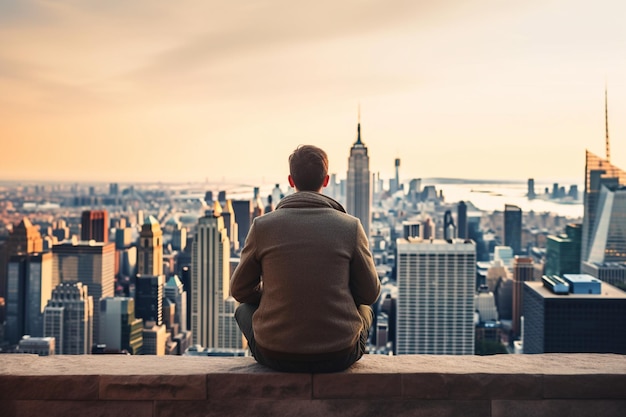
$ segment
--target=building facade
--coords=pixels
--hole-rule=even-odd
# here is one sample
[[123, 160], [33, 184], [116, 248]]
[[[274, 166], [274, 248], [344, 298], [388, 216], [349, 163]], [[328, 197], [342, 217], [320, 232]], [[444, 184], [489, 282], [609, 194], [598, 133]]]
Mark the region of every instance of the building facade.
[[522, 248], [522, 210], [517, 206], [506, 203], [504, 213], [504, 245], [511, 247], [515, 255], [521, 254]]
[[512, 331], [515, 337], [521, 337], [521, 318], [523, 314], [523, 295], [524, 297], [523, 283], [529, 281], [533, 281], [534, 269], [532, 258], [516, 256], [513, 261], [513, 289], [512, 312]]
[[599, 194], [595, 213], [596, 217], [595, 224], [589, 243], [588, 256], [586, 261], [595, 263], [616, 262], [626, 262], [626, 186], [621, 186], [602, 186]]
[[[524, 336], [523, 345], [524, 353], [603, 353], [626, 354], [626, 334], [623, 330], [626, 326], [626, 293], [606, 283], [598, 282], [598, 294], [581, 293], [581, 294], [572, 293], [570, 285], [563, 291], [555, 292], [541, 282], [524, 282]], [[588, 276], [587, 280], [592, 281], [593, 277]]]
[[108, 243], [109, 239], [109, 227], [108, 212], [105, 210], [87, 210], [82, 212], [81, 219], [81, 240], [86, 241], [94, 240], [98, 242]]
[[[53, 260], [53, 285], [63, 282], [81, 282], [87, 286], [89, 295], [93, 297], [93, 301], [96, 306], [101, 298], [114, 296], [115, 270], [115, 246], [113, 242], [106, 243], [91, 241], [65, 242], [52, 246]], [[99, 335], [100, 329], [100, 309], [94, 308], [94, 343], [100, 343]]]
[[598, 213], [598, 202], [602, 188], [606, 187], [610, 189], [614, 189], [626, 186], [626, 172], [619, 168], [611, 164], [609, 160], [600, 157], [586, 150], [584, 205], [584, 213], [582, 233], [581, 252], [581, 262], [589, 261], [590, 253], [595, 230]]
[[22, 254], [39, 253], [43, 251], [43, 240], [39, 231], [30, 221], [27, 217], [24, 217], [13, 229], [8, 238], [0, 247], [0, 297], [6, 297], [7, 283], [7, 269], [10, 258], [15, 255]]
[[138, 274], [145, 275], [163, 275], [163, 233], [159, 223], [156, 218], [152, 216], [148, 216], [142, 226], [139, 239], [139, 243], [137, 253], [137, 268]]
[[187, 239], [187, 228], [182, 226], [180, 223], [177, 223], [172, 233], [172, 238], [171, 242], [173, 250], [178, 251], [183, 251], [186, 249]]
[[142, 333], [143, 339], [143, 355], [155, 355], [160, 356], [165, 355], [166, 350], [167, 334], [166, 325], [156, 325], [155, 322], [144, 322]]
[[396, 330], [396, 354], [429, 354], [474, 355], [474, 298], [476, 275], [476, 251], [474, 242], [457, 239], [451, 242], [440, 240], [426, 241], [419, 239], [397, 239], [397, 273], [398, 295]]
[[9, 261], [7, 271], [6, 322], [6, 336], [9, 343], [16, 345], [24, 335], [39, 337], [43, 336], [43, 311], [52, 293], [52, 255], [48, 253], [32, 253], [12, 256]]
[[626, 262], [616, 262], [602, 263], [584, 262], [581, 269], [581, 273], [590, 275], [600, 280], [608, 283], [619, 288], [624, 291], [626, 291]]
[[223, 207], [222, 215], [224, 223], [225, 228], [227, 232], [227, 237], [229, 238], [231, 254], [239, 251], [240, 245], [238, 230], [238, 225], [236, 221], [236, 217], [232, 203], [232, 200], [229, 199], [224, 202]]
[[165, 280], [165, 275], [143, 275], [139, 274], [136, 276], [135, 299], [135, 314], [137, 318], [143, 319], [144, 324], [149, 321], [153, 322], [158, 326], [163, 325], [163, 303]]
[[177, 275], [172, 275], [167, 281], [164, 288], [164, 296], [168, 299], [175, 305], [174, 322], [180, 325], [180, 330], [187, 330], [187, 295], [183, 284]]
[[236, 222], [238, 226], [238, 239], [241, 247], [244, 244], [251, 225], [253, 213], [254, 208], [251, 200], [232, 200], [232, 205]]
[[138, 355], [143, 354], [143, 320], [135, 317], [135, 312], [134, 299], [127, 297], [107, 297], [100, 300], [101, 332], [101, 344], [106, 345], [106, 350], [121, 351], [126, 351], [133, 355]]
[[581, 262], [582, 224], [567, 224], [565, 234], [557, 236], [548, 236], [546, 243], [546, 251], [545, 274], [550, 275], [572, 274], [580, 272]]
[[68, 355], [90, 354], [93, 342], [93, 298], [89, 296], [87, 287], [79, 282], [65, 282], [58, 285], [52, 292], [52, 296], [44, 310], [44, 333], [46, 337], [54, 337], [56, 341], [56, 353]]
[[235, 300], [229, 294], [230, 270], [229, 272], [230, 246], [222, 216], [220, 202], [215, 202], [214, 207], [199, 219], [192, 245], [191, 292], [191, 328], [193, 336], [193, 344], [202, 346], [206, 348], [242, 348], [242, 336], [234, 319]]
[[467, 206], [464, 201], [460, 201], [457, 206], [457, 216], [458, 238], [463, 239], [468, 239], [468, 233], [467, 210]]

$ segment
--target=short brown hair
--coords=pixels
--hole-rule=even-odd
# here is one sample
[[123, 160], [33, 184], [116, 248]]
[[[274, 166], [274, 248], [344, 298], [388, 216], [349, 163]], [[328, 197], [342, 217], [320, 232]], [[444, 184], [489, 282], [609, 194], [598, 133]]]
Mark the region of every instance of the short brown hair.
[[289, 157], [289, 162], [290, 174], [297, 189], [301, 191], [317, 191], [321, 189], [328, 172], [328, 158], [326, 153], [321, 149], [312, 145], [300, 145]]

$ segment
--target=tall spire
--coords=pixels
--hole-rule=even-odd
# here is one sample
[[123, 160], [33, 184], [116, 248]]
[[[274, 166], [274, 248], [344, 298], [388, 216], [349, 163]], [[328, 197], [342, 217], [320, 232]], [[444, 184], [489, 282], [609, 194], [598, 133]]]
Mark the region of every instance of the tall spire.
[[359, 102], [358, 109], [358, 116], [357, 135], [357, 140], [355, 143], [355, 145], [361, 145], [363, 144], [361, 140], [360, 121], [360, 104]]
[[608, 100], [607, 87], [605, 83], [605, 127], [606, 149], [606, 158], [607, 162], [610, 162], [610, 145], [609, 137], [608, 116]]

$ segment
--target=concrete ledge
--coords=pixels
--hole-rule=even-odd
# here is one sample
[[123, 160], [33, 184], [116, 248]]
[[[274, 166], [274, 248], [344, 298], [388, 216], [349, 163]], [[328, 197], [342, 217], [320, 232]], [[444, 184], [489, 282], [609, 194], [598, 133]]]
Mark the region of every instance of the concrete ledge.
[[520, 416], [524, 415], [543, 416], [622, 416], [626, 407], [626, 356], [606, 354], [546, 354], [541, 355], [451, 356], [408, 355], [395, 357], [367, 355], [353, 367], [345, 372], [330, 374], [292, 374], [278, 373], [256, 364], [252, 358], [99, 355], [42, 357], [27, 355], [0, 355], [0, 415], [5, 416], [187, 416], [368, 416]]

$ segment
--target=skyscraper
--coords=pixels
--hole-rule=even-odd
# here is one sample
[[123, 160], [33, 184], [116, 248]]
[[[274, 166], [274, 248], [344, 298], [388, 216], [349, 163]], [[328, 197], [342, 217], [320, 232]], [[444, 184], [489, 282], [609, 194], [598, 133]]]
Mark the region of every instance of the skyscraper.
[[[182, 330], [191, 330], [191, 310], [192, 298], [191, 277], [191, 273], [190, 266], [182, 266], [180, 273], [180, 279], [183, 285], [183, 288], [186, 294], [187, 304], [186, 302], [187, 310], [187, 327]], [[191, 243], [190, 247], [194, 245]]]
[[443, 232], [444, 240], [448, 240], [456, 238], [456, 227], [450, 210], [446, 210], [444, 214], [444, 219]]
[[512, 248], [514, 254], [520, 254], [522, 249], [521, 241], [522, 233], [522, 210], [517, 206], [506, 203], [504, 213], [504, 245]]
[[626, 205], [626, 172], [610, 163], [610, 147], [608, 121], [608, 107], [607, 90], [605, 87], [605, 107], [606, 159], [602, 158], [586, 150], [584, 205], [584, 216], [582, 228], [581, 259], [581, 271], [591, 273], [595, 276], [624, 288], [626, 279], [626, 222], [624, 216]]
[[370, 181], [371, 177], [369, 167], [368, 149], [361, 140], [360, 119], [357, 128], [357, 139], [351, 149], [348, 164], [346, 195], [346, 209], [348, 213], [360, 219], [368, 239], [370, 235], [371, 206], [372, 194]]
[[137, 256], [138, 274], [147, 275], [163, 275], [163, 234], [158, 220], [152, 216], [148, 216], [142, 226], [140, 234]]
[[0, 248], [0, 297], [6, 297], [7, 281], [6, 283], [7, 273], [7, 268], [8, 262], [11, 256], [19, 254], [39, 253], [43, 251], [43, 241], [40, 233], [37, 228], [33, 225], [27, 217], [24, 217], [13, 229], [5, 243]]
[[[63, 282], [81, 282], [88, 287], [88, 294], [93, 297], [94, 304], [99, 302], [101, 298], [114, 296], [115, 266], [115, 246], [113, 242], [105, 243], [92, 241], [66, 242], [52, 246], [53, 260], [53, 285]], [[100, 309], [94, 307], [94, 343], [99, 343], [100, 322], [99, 321]]]
[[232, 205], [236, 222], [238, 226], [238, 238], [240, 246], [242, 246], [247, 236], [251, 224], [253, 212], [253, 206], [251, 200], [232, 200]]
[[165, 355], [167, 339], [167, 330], [165, 325], [156, 325], [153, 321], [144, 322], [142, 333], [143, 339], [143, 355], [156, 355], [160, 356]]
[[616, 186], [608, 186], [604, 185], [601, 188], [598, 198], [596, 212], [595, 226], [589, 241], [588, 254], [587, 261], [593, 263], [626, 262], [626, 187]]
[[516, 256], [513, 261], [513, 281], [512, 324], [512, 331], [516, 337], [521, 337], [521, 319], [523, 308], [523, 289], [524, 282], [531, 281], [533, 280], [534, 267], [532, 259], [528, 257], [522, 257]]
[[527, 196], [529, 200], [535, 199], [536, 198], [535, 187], [535, 182], [533, 178], [529, 178], [527, 182]]
[[[163, 323], [163, 305], [165, 278], [165, 275], [151, 275], [137, 274], [136, 279], [135, 302], [135, 313], [136, 317], [143, 320], [143, 328], [142, 332], [143, 340], [143, 355], [165, 355], [166, 333], [166, 329]], [[157, 257], [157, 252], [162, 253], [162, 249], [154, 249], [152, 253]], [[148, 223], [152, 215], [145, 221]]]
[[135, 316], [135, 312], [134, 299], [125, 297], [107, 297], [100, 300], [101, 331], [100, 329], [101, 338], [100, 343], [105, 344], [108, 350], [125, 350], [134, 355], [143, 354], [143, 321]]
[[408, 201], [413, 204], [416, 204], [421, 198], [421, 179], [411, 179], [409, 183], [409, 189], [407, 195]]
[[65, 282], [58, 285], [52, 292], [52, 296], [44, 310], [44, 336], [49, 337], [54, 337], [56, 341], [56, 354], [90, 354], [93, 341], [93, 298], [88, 295], [87, 287], [79, 282]]
[[144, 320], [144, 324], [150, 321], [154, 322], [158, 326], [163, 325], [163, 313], [162, 309], [164, 293], [165, 275], [146, 275], [138, 274], [136, 278], [135, 305], [135, 316]]
[[132, 229], [127, 227], [121, 228], [116, 229], [115, 236], [115, 242], [117, 250], [123, 250], [130, 247], [132, 243]]
[[580, 256], [581, 252], [582, 230], [582, 224], [567, 224], [565, 234], [554, 236], [548, 236], [546, 243], [546, 251], [545, 274], [551, 275], [576, 274], [580, 272], [581, 265]]
[[476, 310], [479, 314], [479, 319], [481, 322], [498, 321], [498, 313], [495, 301], [495, 297], [493, 293], [489, 291], [488, 286], [481, 286], [475, 296], [475, 302]]
[[[589, 260], [590, 253], [596, 227], [599, 206], [598, 202], [603, 187], [614, 191], [622, 187], [626, 187], [626, 172], [611, 164], [608, 159], [604, 159], [586, 150], [585, 182], [584, 199], [584, 213], [582, 235], [581, 261], [585, 262]], [[607, 196], [610, 200], [615, 198], [605, 193], [605, 197], [603, 203], [603, 209], [606, 215], [607, 203], [613, 202], [605, 200]], [[605, 222], [610, 220], [605, 217]]]
[[177, 275], [172, 275], [167, 281], [164, 288], [164, 294], [171, 302], [175, 304], [175, 313], [174, 322], [179, 324], [182, 331], [187, 330], [187, 295], [182, 282]]
[[[524, 353], [603, 353], [626, 354], [626, 334], [623, 330], [626, 326], [626, 294], [610, 285], [583, 274], [559, 276], [543, 276], [544, 284], [540, 282], [524, 282], [524, 338], [523, 345]], [[556, 283], [561, 287], [565, 287], [565, 291], [553, 291], [554, 285], [545, 285], [546, 281]], [[572, 288], [582, 283], [584, 291], [579, 292]], [[590, 284], [598, 287], [595, 291], [590, 288]]]
[[514, 254], [513, 249], [508, 246], [495, 246], [493, 252], [493, 261], [500, 261], [507, 267], [511, 268], [513, 264]]
[[400, 162], [401, 162], [399, 158], [396, 158], [394, 161], [395, 173], [395, 188], [394, 192], [401, 189], [400, 182], [399, 174]]
[[252, 219], [253, 219], [264, 214], [264, 206], [260, 196], [260, 191], [258, 187], [255, 187], [254, 190], [253, 204], [253, 208]]
[[240, 244], [238, 236], [238, 225], [236, 221], [235, 214], [232, 203], [232, 200], [228, 199], [223, 206], [222, 216], [224, 220], [224, 225], [226, 229], [230, 244], [230, 248], [233, 253], [239, 250], [239, 246]]
[[108, 212], [105, 210], [87, 210], [82, 212], [81, 221], [81, 240], [87, 241], [94, 240], [97, 242], [101, 242], [108, 243]]
[[463, 239], [467, 239], [468, 237], [467, 209], [467, 204], [463, 201], [459, 201], [457, 208], [457, 216], [458, 238]]
[[424, 241], [420, 239], [397, 239], [398, 262], [397, 267], [398, 299], [397, 315], [396, 354], [437, 354], [474, 355], [474, 297], [476, 274], [476, 253], [475, 244], [471, 241], [456, 240], [449, 242], [444, 240]]
[[191, 291], [191, 328], [193, 335], [193, 344], [198, 344], [206, 348], [242, 348], [242, 336], [234, 319], [235, 300], [229, 296], [229, 285], [230, 273], [229, 268], [230, 246], [223, 220], [219, 203], [215, 202], [212, 211], [207, 211], [205, 215], [199, 219], [192, 246]]
[[435, 229], [435, 225], [433, 221], [429, 216], [422, 221], [422, 228], [421, 235], [423, 239], [434, 239], [436, 236]]
[[604, 282], [606, 282], [626, 292], [626, 262], [595, 263], [587, 262], [583, 262], [581, 269], [581, 273], [590, 275]]
[[179, 251], [183, 251], [186, 249], [187, 241], [187, 228], [182, 226], [178, 221], [172, 233], [172, 238], [171, 242], [173, 250]]
[[24, 335], [39, 337], [43, 336], [43, 312], [52, 290], [52, 255], [48, 253], [32, 253], [30, 254], [15, 255], [11, 257], [8, 264], [6, 310], [6, 332], [9, 343], [17, 344]]
[[214, 200], [213, 199], [213, 192], [211, 191], [206, 191], [205, 195], [204, 200], [207, 205], [212, 205]]

